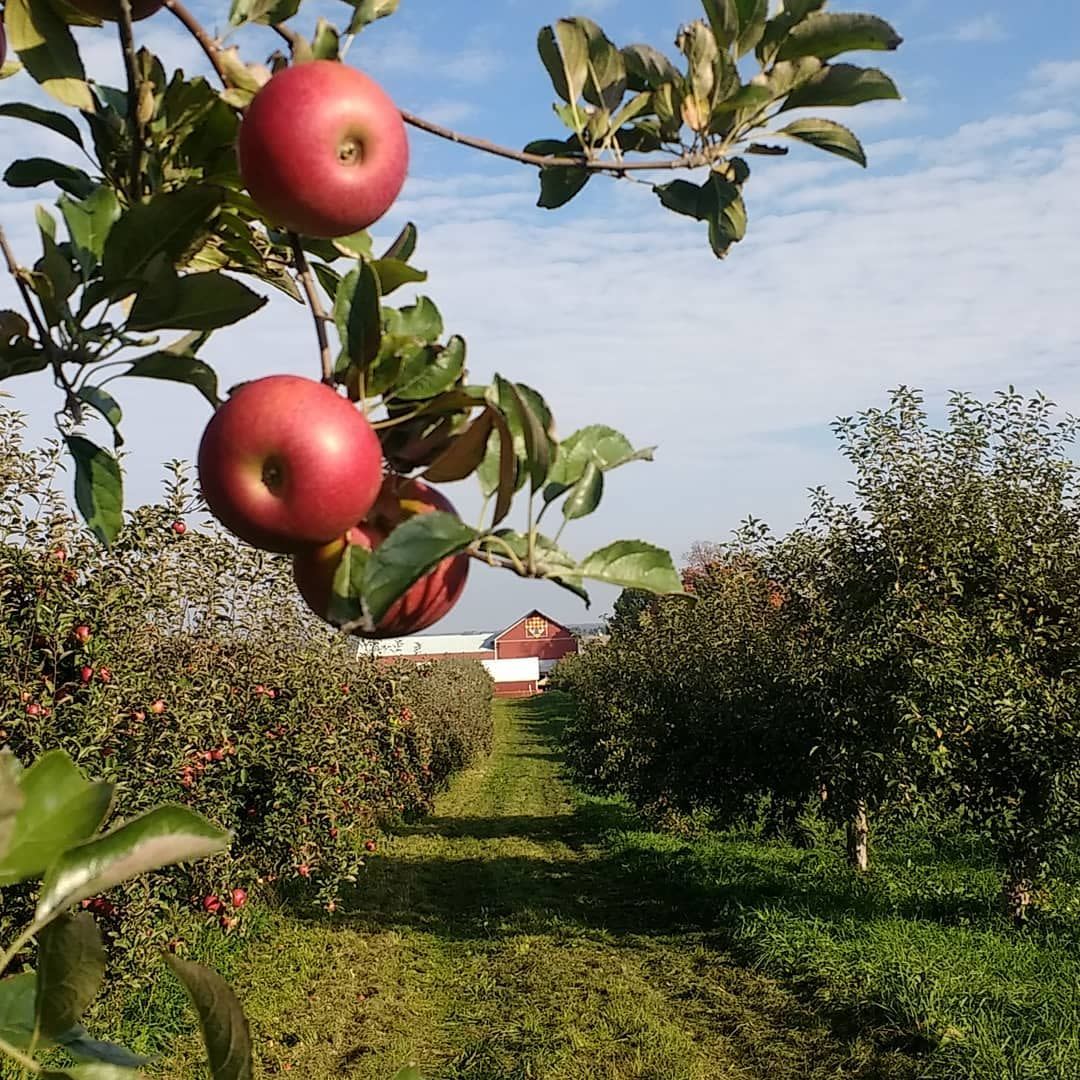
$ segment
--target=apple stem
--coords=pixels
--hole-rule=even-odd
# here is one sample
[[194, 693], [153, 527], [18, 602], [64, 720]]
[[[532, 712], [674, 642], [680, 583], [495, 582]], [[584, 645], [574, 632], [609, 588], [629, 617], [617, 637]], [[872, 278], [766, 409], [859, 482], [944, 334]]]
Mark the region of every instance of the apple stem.
[[335, 385], [330, 345], [326, 329], [328, 318], [320, 298], [298, 234], [290, 231], [289, 236], [297, 275], [302, 287], [312, 314], [320, 353], [322, 377], [322, 382], [331, 387]]

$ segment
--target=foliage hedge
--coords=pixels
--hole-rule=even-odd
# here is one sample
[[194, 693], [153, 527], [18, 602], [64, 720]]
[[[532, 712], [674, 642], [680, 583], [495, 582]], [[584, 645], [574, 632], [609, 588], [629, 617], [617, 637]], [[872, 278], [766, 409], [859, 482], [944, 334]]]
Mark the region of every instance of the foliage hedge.
[[612, 618], [610, 640], [557, 670], [553, 683], [575, 696], [578, 715], [567, 730], [570, 759], [582, 779], [604, 790], [625, 793], [641, 806], [715, 812], [731, 821], [766, 803], [776, 827], [790, 826], [808, 809], [847, 831], [851, 865], [866, 870], [869, 823], [896, 816], [939, 818], [989, 840], [1003, 874], [1002, 900], [1014, 920], [1043, 905], [1041, 883], [1080, 829], [1080, 635], [1080, 471], [1074, 451], [1080, 420], [1062, 417], [1045, 397], [1024, 398], [1010, 390], [983, 404], [959, 393], [950, 401], [946, 426], [932, 428], [918, 392], [900, 388], [887, 409], [873, 409], [835, 424], [843, 452], [855, 474], [850, 503], [814, 489], [808, 518], [785, 536], [777, 537], [750, 518], [729, 545], [707, 545], [694, 552], [683, 579], [698, 603], [627, 593]]
[[[219, 897], [208, 914], [229, 930], [242, 928], [242, 913], [231, 901], [232, 892], [276, 885], [334, 911], [359, 877], [380, 829], [429, 810], [434, 795], [450, 776], [490, 747], [492, 683], [479, 664], [388, 665], [364, 658], [294, 603], [287, 560], [248, 549], [191, 526], [201, 509], [181, 465], [173, 462], [164, 502], [135, 510], [111, 549], [103, 549], [75, 522], [54, 491], [57, 455], [23, 448], [20, 417], [0, 407], [0, 736], [25, 763], [49, 749], [64, 748], [87, 773], [119, 785], [114, 815], [123, 819], [168, 800], [190, 806], [235, 834], [230, 853], [128, 887], [94, 903], [94, 910], [109, 920], [114, 947], [138, 957], [169, 938], [163, 909]], [[5, 895], [4, 929], [23, 918], [27, 894]]]

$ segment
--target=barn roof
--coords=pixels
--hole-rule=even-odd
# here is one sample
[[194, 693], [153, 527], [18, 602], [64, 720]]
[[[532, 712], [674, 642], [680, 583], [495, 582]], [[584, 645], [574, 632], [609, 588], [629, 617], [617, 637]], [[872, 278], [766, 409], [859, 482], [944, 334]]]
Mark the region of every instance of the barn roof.
[[567, 627], [538, 609], [532, 609], [532, 610], [514, 620], [513, 622], [499, 631], [492, 635], [492, 642], [496, 641], [520, 623], [525, 620], [534, 616], [538, 616], [544, 619], [550, 624], [564, 631], [572, 636], [572, 631]]

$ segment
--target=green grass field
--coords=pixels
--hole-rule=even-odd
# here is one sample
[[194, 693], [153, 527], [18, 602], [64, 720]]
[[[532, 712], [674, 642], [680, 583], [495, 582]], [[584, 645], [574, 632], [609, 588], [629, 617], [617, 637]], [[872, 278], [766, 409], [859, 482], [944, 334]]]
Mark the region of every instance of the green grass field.
[[[228, 975], [251, 1016], [263, 1071], [290, 1071], [309, 1080], [343, 1077], [387, 1080], [408, 1060], [420, 1062], [427, 1080], [751, 1080], [823, 1080], [827, 1078], [1028, 1080], [1080, 1076], [1080, 954], [1065, 922], [1054, 935], [1015, 935], [992, 914], [996, 875], [978, 860], [946, 859], [915, 843], [878, 852], [880, 867], [864, 882], [853, 881], [829, 847], [804, 851], [727, 834], [686, 839], [642, 830], [625, 805], [576, 793], [561, 776], [556, 742], [566, 700], [553, 695], [500, 708], [494, 753], [439, 798], [435, 815], [386, 842], [342, 913], [329, 922], [283, 906], [253, 911], [244, 939], [187, 929], [194, 953]], [[151, 1019], [176, 1033], [188, 1023], [179, 990], [164, 977], [110, 1015], [112, 1032], [148, 1051], [163, 1045], [140, 1034]], [[191, 1036], [181, 1036], [159, 1075], [178, 1079], [199, 1075]]]

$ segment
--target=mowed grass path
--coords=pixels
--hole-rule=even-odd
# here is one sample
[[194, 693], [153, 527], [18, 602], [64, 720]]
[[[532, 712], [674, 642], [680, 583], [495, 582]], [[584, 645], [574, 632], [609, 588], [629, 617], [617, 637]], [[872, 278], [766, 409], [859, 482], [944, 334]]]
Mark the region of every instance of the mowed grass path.
[[[858, 1030], [840, 1034], [780, 984], [737, 965], [725, 952], [706, 913], [664, 871], [662, 859], [642, 864], [606, 845], [605, 836], [633, 826], [627, 810], [615, 802], [579, 796], [561, 777], [556, 738], [563, 701], [555, 696], [499, 707], [494, 753], [439, 798], [434, 816], [399, 833], [370, 864], [344, 914], [329, 922], [305, 921], [285, 910], [266, 914], [243, 952], [221, 957], [253, 1020], [259, 1058], [268, 1073], [285, 1070], [309, 1080], [349, 1077], [388, 1080], [405, 1062], [417, 1061], [427, 1080], [640, 1080], [904, 1078], [916, 1075], [910, 1059], [880, 1049]], [[188, 1049], [168, 1076], [193, 1076]]]

